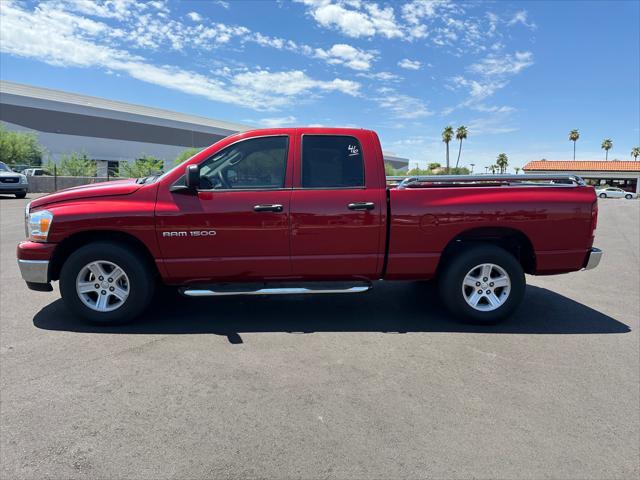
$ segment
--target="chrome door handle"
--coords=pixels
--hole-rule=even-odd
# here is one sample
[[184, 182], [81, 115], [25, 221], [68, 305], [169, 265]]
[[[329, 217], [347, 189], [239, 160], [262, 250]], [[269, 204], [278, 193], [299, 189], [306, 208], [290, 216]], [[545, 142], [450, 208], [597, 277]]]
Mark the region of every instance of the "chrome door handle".
[[354, 203], [349, 203], [348, 205], [348, 209], [353, 210], [371, 210], [375, 208], [375, 204], [372, 202], [356, 202]]
[[283, 205], [279, 204], [260, 204], [253, 207], [254, 211], [259, 212], [282, 212], [283, 210]]

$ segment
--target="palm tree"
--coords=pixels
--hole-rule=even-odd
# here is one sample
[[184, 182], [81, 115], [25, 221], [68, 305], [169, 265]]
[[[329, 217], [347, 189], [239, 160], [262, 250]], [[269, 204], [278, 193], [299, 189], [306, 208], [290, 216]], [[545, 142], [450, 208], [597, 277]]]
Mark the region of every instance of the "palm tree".
[[574, 129], [570, 131], [569, 136], [569, 140], [574, 142], [573, 149], [573, 159], [575, 162], [576, 145], [576, 141], [579, 139], [580, 135], [578, 129]]
[[465, 126], [461, 126], [457, 128], [456, 133], [456, 139], [459, 140], [459, 151], [456, 163], [456, 168], [458, 168], [459, 161], [461, 155], [462, 141], [467, 138], [468, 134], [468, 130]]
[[501, 174], [505, 172], [508, 165], [508, 158], [506, 154], [502, 153], [498, 155], [497, 159], [496, 164], [499, 168]]
[[639, 155], [640, 157], [640, 147], [634, 147], [631, 152], [631, 156], [633, 157], [636, 162], [638, 158]]
[[491, 165], [489, 168], [489, 169], [493, 175], [494, 173], [495, 175], [497, 167], [496, 165]]
[[610, 139], [604, 139], [601, 145], [601, 148], [605, 150], [606, 155], [605, 160], [608, 160], [608, 152], [613, 146], [612, 140]]
[[514, 167], [514, 168], [516, 175], [519, 173], [520, 169], [519, 167]]
[[446, 126], [448, 127], [445, 127], [442, 133], [442, 140], [446, 145], [446, 171], [448, 174], [450, 169], [449, 150], [449, 144], [453, 137], [453, 128], [450, 126]]

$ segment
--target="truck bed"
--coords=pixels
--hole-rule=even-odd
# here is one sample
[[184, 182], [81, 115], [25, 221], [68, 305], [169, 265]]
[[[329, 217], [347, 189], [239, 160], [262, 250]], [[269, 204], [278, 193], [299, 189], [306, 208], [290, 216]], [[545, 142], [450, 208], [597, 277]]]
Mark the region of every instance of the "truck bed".
[[441, 255], [459, 241], [474, 241], [508, 237], [528, 245], [532, 259], [529, 273], [541, 275], [573, 271], [583, 268], [593, 242], [594, 215], [596, 199], [593, 188], [585, 185], [579, 177], [563, 176], [538, 176], [510, 175], [480, 176], [442, 176], [402, 178], [398, 184], [388, 188], [390, 219], [388, 241], [388, 254], [385, 279], [412, 279], [416, 271], [428, 272], [429, 276], [435, 275]]

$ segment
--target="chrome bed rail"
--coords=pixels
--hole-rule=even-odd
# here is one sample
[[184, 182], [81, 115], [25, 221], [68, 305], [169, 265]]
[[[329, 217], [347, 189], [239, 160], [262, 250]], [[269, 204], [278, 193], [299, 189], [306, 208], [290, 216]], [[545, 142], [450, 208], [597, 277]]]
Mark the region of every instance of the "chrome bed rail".
[[388, 183], [398, 182], [397, 188], [407, 188], [413, 185], [427, 183], [442, 186], [448, 185], [453, 186], [464, 183], [478, 184], [487, 183], [511, 186], [561, 186], [565, 187], [570, 186], [584, 186], [586, 184], [582, 178], [576, 175], [560, 174], [524, 174], [520, 175], [508, 174], [489, 175], [487, 174], [480, 174], [478, 175], [438, 175], [416, 176], [390, 176], [386, 177]]

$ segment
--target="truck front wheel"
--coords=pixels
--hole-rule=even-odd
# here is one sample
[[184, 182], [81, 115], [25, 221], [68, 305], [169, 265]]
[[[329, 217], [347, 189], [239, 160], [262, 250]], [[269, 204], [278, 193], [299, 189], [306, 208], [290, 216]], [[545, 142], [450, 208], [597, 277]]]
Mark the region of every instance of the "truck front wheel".
[[493, 245], [478, 245], [461, 250], [446, 261], [440, 273], [438, 281], [440, 295], [445, 305], [457, 318], [475, 323], [491, 324], [507, 318], [520, 304], [524, 294], [526, 283], [522, 267], [516, 258], [505, 250]]
[[138, 316], [149, 304], [153, 295], [155, 283], [154, 277], [148, 265], [133, 252], [118, 243], [106, 242], [96, 242], [81, 247], [70, 256], [63, 265], [60, 276], [60, 292], [65, 303], [72, 312], [94, 323], [107, 324], [124, 323]]

